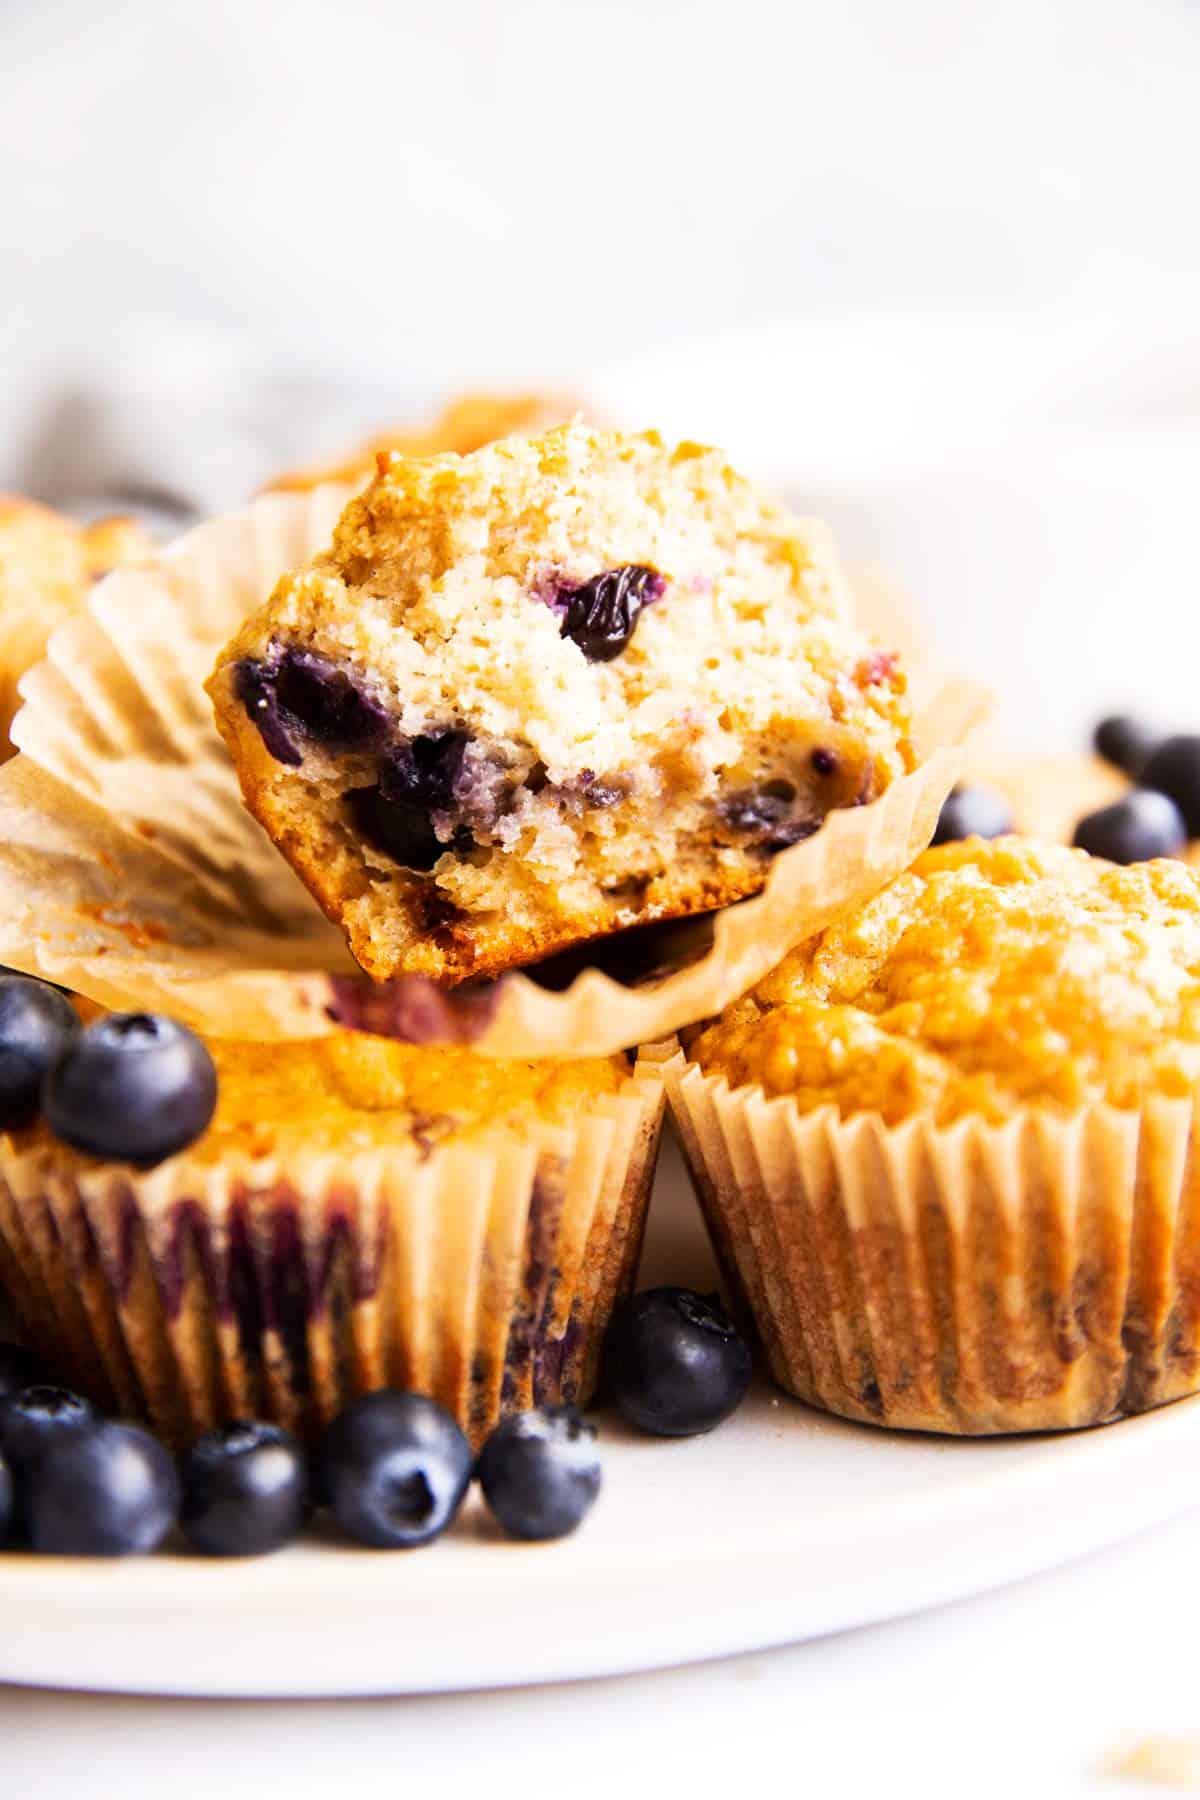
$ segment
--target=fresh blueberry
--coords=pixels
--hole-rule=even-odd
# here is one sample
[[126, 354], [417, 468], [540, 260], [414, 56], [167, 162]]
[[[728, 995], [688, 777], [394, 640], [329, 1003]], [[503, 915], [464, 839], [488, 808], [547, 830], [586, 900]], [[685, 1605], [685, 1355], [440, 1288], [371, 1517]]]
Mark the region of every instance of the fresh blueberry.
[[183, 1490], [180, 1524], [191, 1545], [209, 1556], [252, 1556], [274, 1551], [293, 1539], [304, 1524], [308, 1502], [307, 1469], [302, 1451], [291, 1434], [270, 1423], [237, 1421], [204, 1435], [184, 1456], [180, 1467]]
[[22, 1479], [23, 1517], [31, 1548], [40, 1553], [85, 1556], [112, 1556], [153, 1551], [175, 1522], [180, 1502], [179, 1480], [174, 1459], [159, 1441], [138, 1428], [105, 1419], [58, 1437], [25, 1469]]
[[1095, 730], [1093, 740], [1095, 751], [1101, 758], [1136, 780], [1160, 741], [1159, 734], [1153, 732], [1136, 718], [1126, 715], [1112, 715], [1101, 720]]
[[428, 872], [447, 849], [470, 849], [470, 833], [455, 832], [451, 841], [442, 841], [435, 830], [433, 815], [449, 813], [455, 806], [455, 787], [461, 772], [468, 738], [464, 732], [452, 731], [436, 736], [421, 736], [387, 750], [380, 758], [377, 786], [352, 791], [347, 797], [362, 836], [404, 867]]
[[551, 603], [561, 618], [561, 635], [573, 641], [589, 661], [610, 661], [620, 655], [630, 641], [643, 608], [662, 597], [667, 583], [655, 570], [639, 565], [630, 565], [604, 572], [578, 587], [559, 587]]
[[0, 1454], [19, 1478], [26, 1467], [61, 1437], [79, 1432], [97, 1421], [96, 1409], [86, 1399], [66, 1389], [46, 1384], [38, 1384], [0, 1398]]
[[725, 821], [733, 830], [747, 838], [753, 846], [775, 853], [813, 835], [819, 827], [819, 821], [796, 811], [797, 794], [793, 783], [777, 778], [758, 787], [730, 795], [722, 801], [720, 810]]
[[711, 1430], [737, 1408], [748, 1389], [752, 1362], [748, 1346], [714, 1295], [702, 1296], [689, 1290], [668, 1286], [642, 1291], [619, 1302], [609, 1328], [605, 1349], [605, 1373], [608, 1390], [619, 1411], [631, 1424], [658, 1436], [687, 1436]]
[[49, 1073], [44, 1095], [45, 1118], [55, 1136], [75, 1148], [95, 1156], [148, 1168], [179, 1152], [202, 1134], [211, 1120], [217, 1097], [217, 1080], [212, 1058], [201, 1040], [184, 1026], [159, 1014], [110, 1014], [86, 1029]]
[[46, 1373], [40, 1358], [24, 1346], [6, 1341], [0, 1343], [0, 1399], [19, 1392], [45, 1381]]
[[80, 1031], [80, 1021], [71, 1004], [55, 987], [29, 977], [7, 974], [0, 976], [0, 1130], [16, 1130], [33, 1122], [40, 1109], [42, 1087], [46, 1073]]
[[1200, 736], [1179, 735], [1167, 738], [1152, 753], [1140, 771], [1139, 782], [1142, 787], [1156, 790], [1169, 796], [1177, 805], [1182, 815], [1189, 838], [1200, 837]]
[[959, 786], [953, 789], [942, 807], [932, 842], [934, 846], [971, 837], [991, 839], [1011, 832], [1014, 828], [1013, 816], [1006, 800], [994, 790], [984, 787]]
[[1075, 846], [1117, 864], [1130, 864], [1176, 855], [1186, 844], [1187, 832], [1180, 809], [1166, 794], [1148, 789], [1134, 789], [1115, 802], [1082, 818], [1076, 826], [1073, 841]]
[[562, 1537], [575, 1530], [592, 1506], [601, 1486], [601, 1467], [596, 1445], [597, 1432], [572, 1405], [555, 1405], [518, 1413], [502, 1421], [490, 1434], [479, 1457], [476, 1471], [488, 1506], [508, 1535], [529, 1540], [546, 1540]]
[[329, 749], [343, 751], [375, 747], [385, 741], [392, 723], [388, 710], [368, 696], [350, 672], [317, 653], [289, 646], [266, 661], [245, 660], [238, 664], [234, 676], [236, 694], [273, 758], [288, 766], [299, 766], [303, 759], [300, 741], [304, 736]]
[[318, 1455], [318, 1488], [344, 1531], [357, 1541], [374, 1548], [408, 1548], [430, 1542], [451, 1522], [460, 1507], [471, 1478], [472, 1460], [469, 1443], [455, 1421], [428, 1397], [385, 1388], [353, 1402], [326, 1431]]

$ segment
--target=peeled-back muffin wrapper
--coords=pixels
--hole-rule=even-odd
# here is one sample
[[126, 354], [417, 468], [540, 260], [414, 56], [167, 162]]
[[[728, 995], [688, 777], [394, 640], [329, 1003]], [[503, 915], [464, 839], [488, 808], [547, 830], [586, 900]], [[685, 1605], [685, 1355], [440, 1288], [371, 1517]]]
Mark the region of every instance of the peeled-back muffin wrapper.
[[310, 1437], [357, 1395], [388, 1384], [429, 1394], [452, 1413], [477, 1445], [501, 1414], [533, 1405], [590, 1399], [608, 1315], [635, 1272], [665, 1102], [661, 1081], [639, 1068], [616, 1094], [601, 1095], [569, 1129], [538, 1124], [427, 1144], [406, 1137], [392, 1150], [255, 1159], [244, 1153], [211, 1162], [184, 1153], [151, 1173], [83, 1163], [52, 1146], [29, 1149], [0, 1136], [0, 1279], [17, 1308], [23, 1335], [72, 1384], [122, 1415], [145, 1419], [170, 1442], [184, 1444], [229, 1417], [266, 1417]]
[[919, 1117], [890, 1128], [875, 1114], [842, 1120], [834, 1106], [803, 1114], [794, 1101], [706, 1074], [671, 1043], [645, 1053], [660, 1068], [717, 1253], [732, 1287], [757, 1326], [773, 1376], [782, 1386], [812, 1406], [880, 1426], [954, 1434], [988, 1434], [1090, 1426], [1200, 1391], [1200, 1113], [1195, 1099], [1149, 1099], [1138, 1112], [1097, 1104], [1065, 1118], [1031, 1107], [1001, 1125], [970, 1118], [943, 1128]]
[[654, 1040], [717, 1011], [755, 983], [792, 945], [876, 891], [926, 846], [960, 766], [962, 741], [982, 710], [981, 691], [962, 684], [944, 689], [918, 722], [924, 761], [869, 805], [833, 812], [816, 835], [776, 856], [762, 893], [713, 917], [710, 943], [697, 947], [699, 921], [683, 921], [675, 942], [634, 981], [588, 966], [559, 992], [519, 972], [447, 993], [420, 976], [373, 984], [356, 969], [340, 932], [329, 922], [247, 809], [203, 687], [221, 648], [287, 569], [301, 565], [327, 544], [349, 490], [325, 487], [308, 494], [276, 494], [187, 534], [150, 563], [116, 571], [95, 587], [85, 613], [60, 628], [21, 686], [25, 702], [12, 731], [22, 753], [0, 771], [0, 962], [48, 977], [106, 1006], [164, 1009], [211, 1036], [308, 1037], [340, 1024], [414, 1041], [460, 1043], [499, 1057], [598, 1055]]

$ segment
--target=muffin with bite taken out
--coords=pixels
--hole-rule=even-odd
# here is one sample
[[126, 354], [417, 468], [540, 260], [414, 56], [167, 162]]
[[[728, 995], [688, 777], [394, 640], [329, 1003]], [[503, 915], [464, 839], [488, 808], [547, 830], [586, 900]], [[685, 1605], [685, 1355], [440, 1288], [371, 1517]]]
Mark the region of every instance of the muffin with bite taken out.
[[759, 891], [778, 852], [816, 832], [831, 810], [868, 804], [917, 765], [904, 672], [849, 622], [843, 580], [824, 527], [798, 522], [734, 473], [714, 450], [571, 425], [534, 439], [513, 438], [464, 457], [393, 458], [340, 518], [330, 551], [285, 578], [222, 653], [209, 689], [248, 804], [347, 939], [354, 956], [373, 978], [420, 973], [447, 985], [504, 971], [626, 928], [714, 908]]

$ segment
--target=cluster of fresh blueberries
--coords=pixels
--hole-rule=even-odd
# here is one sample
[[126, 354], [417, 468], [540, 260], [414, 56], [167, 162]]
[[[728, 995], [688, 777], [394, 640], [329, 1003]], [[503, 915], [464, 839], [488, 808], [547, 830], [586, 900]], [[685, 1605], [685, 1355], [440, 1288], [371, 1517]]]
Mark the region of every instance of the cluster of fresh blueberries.
[[1102, 719], [1093, 736], [1096, 754], [1128, 776], [1136, 785], [1118, 800], [1080, 820], [1073, 838], [1077, 846], [1115, 862], [1130, 863], [1178, 854], [1190, 839], [1200, 836], [1200, 736], [1183, 734], [1163, 737], [1135, 718], [1119, 715]]
[[[235, 1420], [202, 1437], [178, 1460], [147, 1430], [103, 1416], [87, 1399], [52, 1383], [29, 1350], [0, 1343], [0, 1539], [47, 1555], [114, 1556], [155, 1551], [176, 1527], [195, 1552], [240, 1558], [275, 1551], [295, 1538], [319, 1508], [354, 1542], [377, 1549], [413, 1548], [433, 1541], [456, 1518], [474, 1479], [504, 1534], [530, 1542], [561, 1538], [574, 1530], [591, 1509], [602, 1483], [596, 1429], [571, 1405], [547, 1405], [511, 1415], [495, 1426], [476, 1459], [456, 1421], [430, 1398], [385, 1388], [356, 1399], [332, 1422], [311, 1452], [276, 1424]], [[750, 1350], [715, 1298], [669, 1287], [643, 1291], [620, 1303], [606, 1343], [605, 1370], [610, 1396], [626, 1420], [656, 1436], [686, 1436], [712, 1429], [738, 1406], [751, 1378]]]
[[[1092, 741], [1097, 754], [1136, 784], [1117, 800], [1079, 819], [1072, 839], [1076, 847], [1123, 866], [1178, 854], [1190, 839], [1200, 837], [1200, 735], [1159, 736], [1134, 717], [1116, 715], [1104, 718], [1096, 728]], [[1014, 821], [1008, 804], [1001, 794], [982, 786], [957, 787], [944, 804], [933, 841], [935, 845], [974, 836], [992, 838], [1014, 830]]]
[[217, 1099], [217, 1076], [209, 1051], [195, 1034], [169, 1017], [142, 1013], [112, 1013], [84, 1029], [67, 996], [50, 984], [6, 970], [0, 974], [0, 1130], [20, 1130], [41, 1117], [59, 1140], [88, 1154], [146, 1169], [179, 1152], [203, 1133], [211, 1119]]

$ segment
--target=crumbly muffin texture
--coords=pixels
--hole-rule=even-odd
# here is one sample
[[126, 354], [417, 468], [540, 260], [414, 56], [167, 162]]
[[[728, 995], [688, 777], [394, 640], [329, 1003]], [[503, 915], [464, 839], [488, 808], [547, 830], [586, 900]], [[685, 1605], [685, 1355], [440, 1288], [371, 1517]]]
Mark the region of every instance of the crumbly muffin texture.
[[52, 631], [81, 608], [94, 582], [118, 565], [149, 555], [151, 542], [134, 520], [113, 517], [83, 527], [55, 511], [18, 496], [0, 496], [0, 760], [12, 753], [9, 731], [20, 701], [16, 686], [24, 672], [42, 657]]
[[1119, 868], [1060, 845], [1007, 838], [958, 842], [927, 852], [860, 911], [793, 951], [761, 985], [699, 1034], [689, 1052], [706, 1072], [793, 1098], [804, 1112], [833, 1104], [844, 1117], [873, 1111], [892, 1126], [918, 1114], [945, 1125], [971, 1115], [998, 1123], [1029, 1106], [1066, 1114], [1096, 1101], [1133, 1109], [1150, 1096], [1190, 1097], [1200, 1076], [1200, 880], [1175, 860]]
[[585, 414], [586, 409], [576, 400], [565, 395], [533, 391], [482, 391], [465, 393], [450, 400], [440, 412], [425, 424], [394, 427], [376, 434], [356, 446], [341, 457], [283, 473], [268, 484], [272, 491], [306, 491], [325, 483], [349, 484], [366, 482], [375, 472], [378, 456], [395, 452], [416, 458], [446, 453], [466, 454], [512, 434], [534, 434]]
[[331, 550], [284, 580], [223, 653], [209, 688], [248, 803], [375, 978], [420, 971], [447, 983], [493, 973], [624, 927], [714, 907], [759, 890], [776, 852], [814, 832], [830, 809], [868, 802], [916, 762], [903, 672], [847, 623], [842, 577], [823, 526], [797, 522], [732, 471], [714, 450], [571, 425], [536, 439], [510, 439], [465, 458], [392, 459], [341, 517]]

